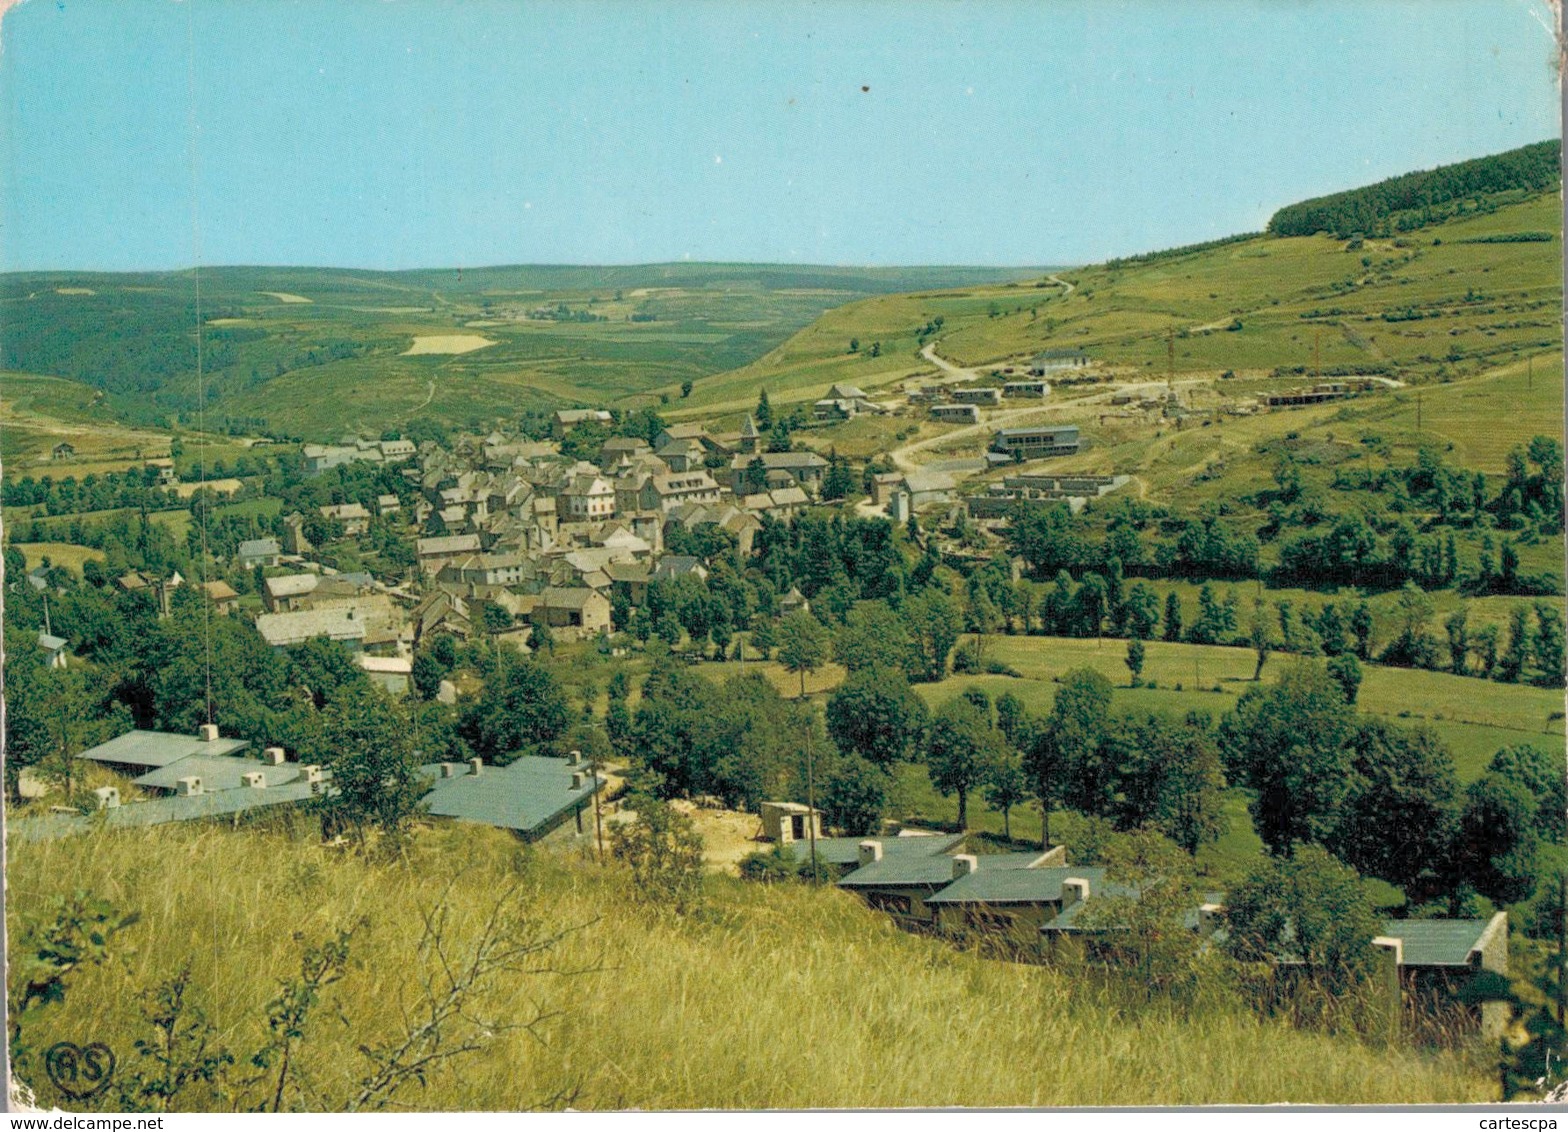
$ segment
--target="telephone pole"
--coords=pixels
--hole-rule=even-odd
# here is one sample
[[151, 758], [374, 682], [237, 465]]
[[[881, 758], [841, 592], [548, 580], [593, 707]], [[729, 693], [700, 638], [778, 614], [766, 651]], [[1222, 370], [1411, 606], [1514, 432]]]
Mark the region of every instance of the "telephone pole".
[[597, 758], [590, 760], [590, 772], [593, 777], [593, 788], [594, 812], [598, 858], [600, 865], [604, 864], [605, 859], [601, 811], [601, 784], [599, 776], [599, 766]]
[[816, 830], [817, 824], [814, 794], [813, 754], [811, 733], [813, 721], [810, 706], [805, 720], [806, 726], [806, 753], [808, 808], [807, 823], [813, 884], [818, 882], [818, 863], [816, 841]]

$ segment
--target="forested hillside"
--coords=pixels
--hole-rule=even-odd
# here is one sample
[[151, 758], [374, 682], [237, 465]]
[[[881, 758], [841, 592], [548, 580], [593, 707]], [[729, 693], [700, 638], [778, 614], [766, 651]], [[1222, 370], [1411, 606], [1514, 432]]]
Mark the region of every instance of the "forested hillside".
[[1416, 229], [1466, 211], [1483, 211], [1489, 197], [1507, 193], [1530, 194], [1555, 184], [1561, 173], [1561, 142], [1550, 140], [1494, 155], [1390, 178], [1375, 184], [1300, 202], [1278, 210], [1267, 224], [1268, 234], [1280, 236], [1309, 236], [1325, 231], [1339, 238], [1388, 234]]

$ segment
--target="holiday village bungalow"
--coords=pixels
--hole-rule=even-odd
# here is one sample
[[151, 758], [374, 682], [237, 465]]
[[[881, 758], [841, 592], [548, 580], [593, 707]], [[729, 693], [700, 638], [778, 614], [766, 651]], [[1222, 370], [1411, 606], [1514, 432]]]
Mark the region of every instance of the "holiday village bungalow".
[[[1084, 914], [1100, 900], [1138, 901], [1139, 890], [1110, 881], [1102, 867], [1069, 865], [1062, 845], [1045, 852], [963, 854], [963, 835], [913, 835], [907, 831], [898, 836], [868, 839], [826, 838], [815, 841], [816, 857], [838, 876], [837, 884], [907, 929], [990, 939], [1008, 945], [1011, 956], [1047, 962], [1068, 938], [1077, 939], [1091, 951], [1120, 929], [1112, 919]], [[1489, 919], [1410, 919], [1385, 921], [1382, 934], [1372, 941], [1397, 973], [1401, 994], [1423, 1011], [1466, 1003], [1468, 986], [1487, 975], [1508, 976], [1507, 915], [1499, 912]], [[1210, 892], [1184, 917], [1188, 928], [1210, 942], [1224, 938], [1224, 895]], [[1506, 1009], [1501, 1003], [1463, 1006], [1473, 1024], [1487, 1034], [1497, 1034], [1506, 1021]], [[806, 840], [781, 839], [779, 850], [797, 861], [807, 861], [814, 847]], [[1276, 959], [1286, 974], [1299, 961], [1288, 955]]]

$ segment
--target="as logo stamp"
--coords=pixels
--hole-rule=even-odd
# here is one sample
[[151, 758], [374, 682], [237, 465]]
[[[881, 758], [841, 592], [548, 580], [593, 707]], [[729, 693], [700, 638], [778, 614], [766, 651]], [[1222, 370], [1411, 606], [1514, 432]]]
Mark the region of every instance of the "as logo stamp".
[[45, 1069], [50, 1080], [66, 1096], [78, 1100], [90, 1098], [102, 1092], [111, 1081], [115, 1066], [115, 1058], [111, 1049], [103, 1043], [93, 1042], [82, 1048], [71, 1042], [60, 1042], [49, 1048], [45, 1055]]

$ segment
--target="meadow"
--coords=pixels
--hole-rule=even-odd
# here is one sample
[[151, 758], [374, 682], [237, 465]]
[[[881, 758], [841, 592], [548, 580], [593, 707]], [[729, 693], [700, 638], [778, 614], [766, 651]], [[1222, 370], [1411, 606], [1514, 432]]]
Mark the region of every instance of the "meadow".
[[[445, 908], [451, 954], [465, 956], [503, 893], [516, 891], [502, 915], [530, 939], [558, 941], [529, 960], [530, 971], [492, 980], [470, 1005], [472, 1017], [539, 1021], [532, 1031], [498, 1032], [475, 1051], [393, 1094], [389, 1108], [422, 1110], [1104, 1105], [1255, 1103], [1454, 1103], [1495, 1098], [1496, 1085], [1483, 1056], [1376, 1045], [1262, 1019], [1219, 994], [1186, 1004], [1150, 1003], [1130, 988], [1084, 971], [1003, 963], [905, 932], [842, 891], [708, 878], [705, 903], [685, 916], [643, 902], [620, 866], [600, 866], [566, 846], [527, 848], [495, 830], [447, 825], [421, 830], [402, 859], [381, 861], [323, 846], [305, 829], [170, 828], [108, 834], [88, 853], [74, 840], [10, 846], [8, 924], [12, 940], [55, 892], [85, 891], [140, 919], [110, 942], [111, 961], [76, 974], [61, 1005], [45, 1008], [28, 1039], [38, 1049], [61, 1037], [90, 1033], [119, 1053], [122, 1074], [139, 1066], [133, 1043], [152, 1034], [138, 1013], [138, 991], [190, 969], [186, 999], [212, 1026], [208, 1041], [242, 1057], [216, 1084], [192, 1083], [176, 1096], [172, 1109], [227, 1108], [271, 1101], [270, 1084], [240, 1086], [255, 1071], [242, 1058], [263, 1041], [265, 1012], [282, 979], [298, 977], [301, 952], [345, 928], [353, 931], [341, 980], [326, 988], [294, 1051], [297, 1079], [283, 1093], [287, 1108], [342, 1108], [369, 1067], [358, 1046], [383, 1044], [403, 1033], [402, 1009], [418, 1006], [420, 980], [440, 973], [417, 945], [427, 911]], [[953, 1057], [954, 1034], [981, 1039], [984, 1055]], [[61, 1100], [35, 1077], [41, 1103]]]

